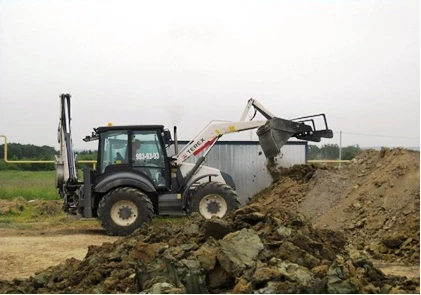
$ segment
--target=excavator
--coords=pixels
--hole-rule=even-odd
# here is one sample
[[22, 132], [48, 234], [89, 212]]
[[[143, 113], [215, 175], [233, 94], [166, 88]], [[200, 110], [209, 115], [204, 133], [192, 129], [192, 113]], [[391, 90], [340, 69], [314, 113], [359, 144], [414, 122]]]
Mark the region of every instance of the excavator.
[[[63, 210], [70, 214], [76, 214], [86, 218], [97, 217], [108, 235], [128, 236], [144, 224], [148, 225], [155, 215], [183, 216], [195, 212], [208, 219], [214, 216], [223, 218], [230, 212], [240, 207], [239, 197], [235, 190], [235, 183], [230, 175], [217, 169], [203, 165], [207, 155], [215, 144], [223, 135], [255, 129], [259, 139], [259, 143], [266, 157], [272, 159], [279, 154], [281, 148], [291, 136], [303, 140], [319, 142], [323, 138], [333, 138], [333, 132], [328, 127], [325, 114], [312, 115], [289, 120], [276, 117], [255, 99], [249, 99], [239, 121], [212, 121], [194, 138], [179, 151], [177, 136], [177, 128], [174, 126], [174, 141], [169, 130], [161, 125], [150, 125], [106, 126], [94, 128], [92, 134], [85, 137], [84, 141], [98, 141], [98, 152], [96, 169], [84, 168], [82, 181], [78, 179], [77, 161], [73, 148], [71, 128], [71, 94], [60, 94], [60, 114], [58, 130], [58, 141], [61, 148], [55, 160], [56, 175], [55, 184], [63, 203]], [[258, 111], [265, 120], [253, 120]], [[191, 156], [198, 156], [195, 163], [186, 162]], [[174, 155], [168, 155], [170, 145], [173, 145]], [[247, 118], [252, 107], [255, 111], [251, 118]], [[316, 122], [322, 122], [322, 128], [316, 128]]]

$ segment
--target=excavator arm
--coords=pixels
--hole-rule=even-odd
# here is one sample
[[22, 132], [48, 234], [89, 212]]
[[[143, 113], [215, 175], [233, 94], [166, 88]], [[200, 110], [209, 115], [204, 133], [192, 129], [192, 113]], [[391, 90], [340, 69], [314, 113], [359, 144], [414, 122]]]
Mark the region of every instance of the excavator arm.
[[78, 178], [77, 180], [76, 160], [72, 145], [72, 139], [70, 123], [71, 119], [71, 104], [70, 102], [71, 94], [60, 94], [60, 117], [58, 127], [58, 142], [60, 145], [60, 150], [59, 155], [56, 155], [55, 163], [56, 173], [56, 187], [62, 197], [73, 194], [74, 188], [77, 187]]
[[[259, 142], [266, 157], [271, 158], [279, 154], [281, 148], [291, 136], [299, 139], [318, 142], [322, 137], [329, 138], [333, 138], [332, 130], [328, 129], [327, 121], [324, 114], [320, 114], [302, 117], [289, 120], [276, 117], [259, 102], [250, 98], [239, 121], [227, 122], [222, 122], [212, 121], [191, 141], [176, 155], [176, 163], [179, 164], [183, 162], [193, 155], [197, 155], [207, 148], [208, 153], [218, 139], [226, 134], [244, 131], [257, 128], [257, 134], [259, 138]], [[316, 129], [316, 118], [322, 118], [325, 126], [321, 129]], [[267, 120], [253, 120], [257, 112], [263, 115]], [[246, 122], [246, 118], [252, 107], [254, 108], [254, 115]]]

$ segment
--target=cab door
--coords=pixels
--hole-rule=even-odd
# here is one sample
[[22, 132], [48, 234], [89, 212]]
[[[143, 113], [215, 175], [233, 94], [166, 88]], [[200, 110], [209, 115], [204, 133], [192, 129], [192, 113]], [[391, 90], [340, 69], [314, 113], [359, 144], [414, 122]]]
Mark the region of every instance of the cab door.
[[167, 191], [170, 186], [170, 168], [165, 149], [163, 139], [160, 132], [157, 130], [136, 130], [129, 133], [130, 143], [128, 150], [129, 154], [130, 154], [129, 159], [131, 165], [134, 170], [144, 173], [152, 180], [157, 190], [163, 190]]

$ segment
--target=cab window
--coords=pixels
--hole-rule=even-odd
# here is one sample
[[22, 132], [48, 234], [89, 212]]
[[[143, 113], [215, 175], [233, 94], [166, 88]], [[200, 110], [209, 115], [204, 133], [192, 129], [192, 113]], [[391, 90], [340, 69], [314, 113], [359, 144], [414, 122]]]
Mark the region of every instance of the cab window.
[[109, 131], [104, 133], [101, 137], [101, 146], [103, 147], [101, 155], [101, 173], [104, 173], [105, 169], [108, 165], [115, 164], [128, 164], [128, 144], [127, 146], [128, 140], [128, 135], [127, 131]]

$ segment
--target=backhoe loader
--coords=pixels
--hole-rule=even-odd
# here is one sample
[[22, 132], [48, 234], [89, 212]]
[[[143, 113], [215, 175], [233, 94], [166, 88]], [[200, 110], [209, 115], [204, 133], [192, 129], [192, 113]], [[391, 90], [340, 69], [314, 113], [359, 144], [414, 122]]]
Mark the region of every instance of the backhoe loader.
[[[313, 115], [289, 120], [277, 118], [256, 100], [250, 98], [239, 121], [229, 122], [212, 121], [193, 139], [178, 152], [177, 130], [174, 126], [174, 141], [169, 130], [160, 125], [106, 126], [95, 128], [91, 135], [85, 137], [84, 141], [98, 140], [98, 155], [96, 169], [83, 168], [83, 181], [79, 181], [76, 166], [76, 160], [72, 142], [71, 125], [71, 94], [60, 94], [60, 115], [58, 131], [58, 141], [61, 149], [55, 161], [56, 173], [56, 187], [64, 203], [63, 209], [70, 214], [78, 214], [87, 218], [98, 217], [101, 224], [108, 234], [122, 236], [131, 234], [143, 224], [150, 224], [154, 215], [187, 215], [193, 212], [198, 212], [205, 218], [217, 217], [222, 218], [232, 211], [240, 207], [239, 197], [235, 190], [235, 184], [231, 176], [217, 169], [203, 165], [206, 156], [214, 145], [223, 135], [257, 128], [259, 142], [266, 157], [273, 158], [279, 153], [281, 148], [290, 137], [312, 141], [320, 141], [322, 137], [331, 139], [334, 133], [328, 128], [325, 114]], [[255, 115], [259, 111], [267, 120], [245, 119], [253, 106]], [[323, 129], [316, 129], [316, 117], [322, 118]], [[185, 161], [193, 155], [199, 156], [196, 163], [189, 163]], [[169, 145], [174, 145], [175, 155], [167, 155]]]

